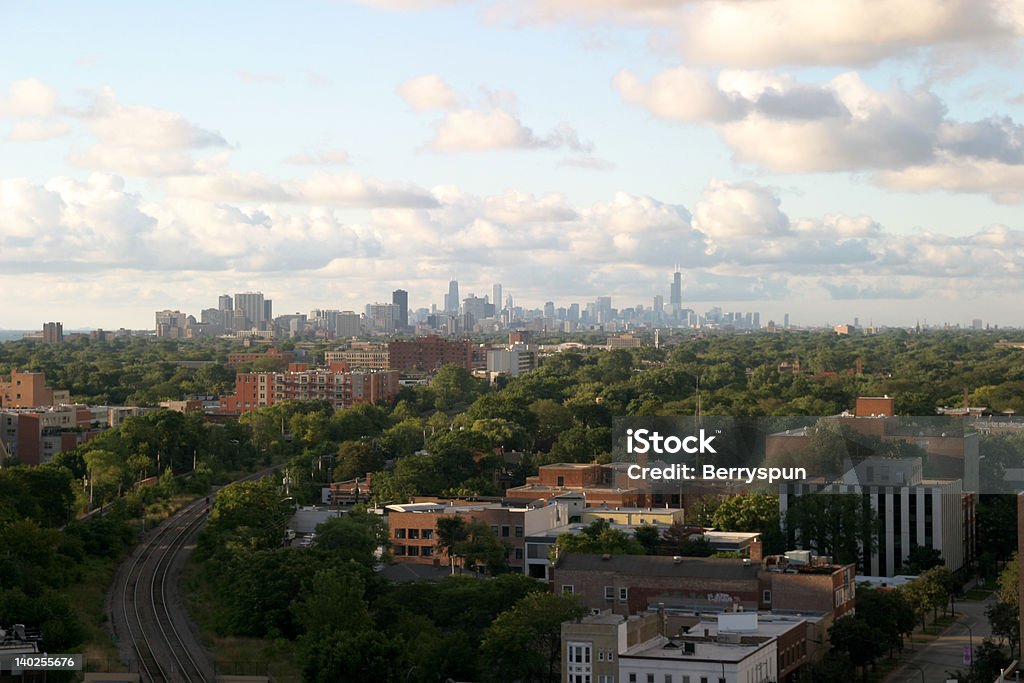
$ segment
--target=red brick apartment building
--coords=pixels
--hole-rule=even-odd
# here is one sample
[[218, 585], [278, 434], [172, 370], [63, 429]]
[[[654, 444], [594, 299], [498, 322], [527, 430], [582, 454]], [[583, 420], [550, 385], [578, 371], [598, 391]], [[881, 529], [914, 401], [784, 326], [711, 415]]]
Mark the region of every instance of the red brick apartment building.
[[528, 501], [537, 500], [548, 500], [571, 491], [583, 493], [585, 499], [585, 507], [606, 505], [610, 507], [644, 507], [648, 505], [648, 489], [619, 481], [620, 486], [616, 485], [616, 470], [613, 466], [594, 463], [557, 463], [539, 467], [537, 476], [527, 477], [525, 485], [506, 489], [506, 498]]
[[787, 610], [822, 613], [837, 618], [852, 610], [855, 603], [855, 564], [833, 564], [825, 558], [813, 558], [808, 564], [797, 564], [782, 556], [742, 559], [652, 556], [642, 555], [604, 555], [562, 554], [552, 568], [552, 582], [555, 592], [576, 594], [583, 606], [591, 610], [608, 610], [621, 615], [636, 614], [659, 602], [696, 613], [735, 610]]
[[328, 369], [309, 369], [305, 364], [290, 364], [288, 372], [276, 373], [240, 373], [236, 375], [236, 393], [221, 398], [221, 410], [238, 414], [252, 411], [282, 400], [326, 400], [336, 409], [343, 409], [359, 403], [378, 403], [392, 400], [400, 389], [398, 371], [350, 371], [345, 367], [335, 365]]
[[0, 409], [0, 440], [7, 455], [26, 465], [39, 465], [50, 461], [55, 454], [69, 450], [86, 441], [97, 433], [92, 427], [93, 413], [85, 406], [65, 405], [61, 407]]
[[388, 344], [389, 361], [391, 368], [403, 372], [412, 372], [433, 373], [445, 365], [454, 364], [470, 372], [474, 370], [475, 361], [474, 346], [470, 340], [450, 340], [437, 336], [426, 336], [410, 340], [396, 340]]
[[70, 393], [66, 390], [55, 390], [47, 385], [45, 373], [39, 372], [23, 372], [13, 369], [9, 378], [0, 378], [0, 408], [22, 408], [59, 405], [70, 402]]
[[227, 366], [236, 366], [250, 363], [264, 359], [279, 361], [283, 363], [293, 363], [296, 357], [293, 352], [285, 351], [280, 351], [272, 346], [264, 352], [238, 352], [228, 354]]
[[506, 558], [511, 566], [525, 572], [525, 539], [529, 535], [560, 526], [568, 523], [568, 508], [563, 504], [555, 504], [538, 507], [508, 507], [497, 503], [459, 504], [436, 502], [387, 505], [387, 517], [392, 556], [395, 562], [405, 562], [443, 566], [451, 562], [448, 554], [437, 546], [437, 524], [439, 519], [459, 516], [468, 522], [482, 522], [488, 525], [500, 542], [506, 546]]

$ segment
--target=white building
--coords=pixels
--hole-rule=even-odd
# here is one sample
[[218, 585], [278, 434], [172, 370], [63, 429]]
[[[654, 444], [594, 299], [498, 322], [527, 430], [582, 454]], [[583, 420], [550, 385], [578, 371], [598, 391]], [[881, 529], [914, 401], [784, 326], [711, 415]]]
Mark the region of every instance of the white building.
[[921, 458], [866, 458], [855, 466], [847, 465], [843, 477], [831, 482], [820, 480], [781, 486], [779, 500], [781, 518], [785, 524], [786, 515], [796, 496], [812, 493], [860, 494], [867, 497], [880, 522], [876, 552], [870, 553], [870, 560], [863, 572], [869, 575], [892, 577], [902, 568], [913, 546], [923, 546], [940, 550], [946, 568], [953, 572], [963, 567], [969, 553], [970, 536], [966, 527], [973, 524], [973, 516], [964, 513], [970, 508], [960, 479], [923, 479]]

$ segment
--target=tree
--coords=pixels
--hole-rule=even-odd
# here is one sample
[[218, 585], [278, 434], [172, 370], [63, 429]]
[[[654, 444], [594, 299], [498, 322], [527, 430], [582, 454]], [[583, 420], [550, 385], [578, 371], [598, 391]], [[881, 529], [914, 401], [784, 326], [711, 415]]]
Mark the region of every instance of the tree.
[[942, 566], [946, 563], [941, 556], [941, 550], [920, 545], [916, 545], [911, 548], [905, 563], [906, 573], [917, 575], [935, 567]]
[[712, 518], [715, 527], [723, 531], [761, 531], [772, 526], [778, 527], [779, 515], [779, 503], [778, 496], [769, 494], [751, 494], [745, 495], [732, 496], [721, 503], [715, 511]]
[[612, 529], [606, 520], [598, 519], [586, 526], [580, 534], [565, 533], [558, 536], [551, 552], [553, 556], [563, 553], [609, 554], [645, 554], [645, 548], [637, 539], [617, 529]]
[[338, 449], [337, 464], [333, 472], [334, 480], [343, 481], [360, 477], [364, 477], [368, 473], [381, 469], [384, 464], [384, 457], [374, 449], [371, 444], [364, 441], [344, 441]]
[[449, 558], [452, 574], [454, 574], [455, 566], [455, 560], [458, 550], [467, 537], [465, 520], [461, 517], [455, 516], [438, 518], [436, 526], [437, 541], [436, 545], [438, 550], [447, 554]]
[[885, 653], [886, 641], [884, 634], [870, 624], [865, 619], [849, 616], [835, 620], [829, 631], [829, 638], [833, 652], [844, 653], [855, 667], [861, 668], [863, 680], [867, 681], [867, 667]]
[[1018, 649], [1020, 637], [1020, 629], [1019, 612], [1011, 605], [1000, 600], [988, 606], [985, 613], [990, 623], [993, 635], [998, 636], [1000, 644], [1006, 639], [1010, 647], [1011, 654]]
[[647, 555], [654, 555], [661, 538], [661, 533], [658, 527], [653, 525], [645, 524], [636, 528], [634, 532], [634, 538], [645, 550]]
[[538, 591], [524, 597], [510, 610], [499, 615], [485, 632], [480, 652], [491, 681], [528, 681], [540, 683], [559, 681], [561, 645], [561, 623], [583, 616], [584, 610], [574, 595], [556, 595]]
[[463, 559], [464, 565], [474, 568], [482, 568], [492, 575], [499, 573], [507, 568], [507, 562], [506, 558], [507, 548], [498, 539], [489, 525], [481, 521], [472, 521], [465, 525], [465, 538], [455, 546], [455, 553]]

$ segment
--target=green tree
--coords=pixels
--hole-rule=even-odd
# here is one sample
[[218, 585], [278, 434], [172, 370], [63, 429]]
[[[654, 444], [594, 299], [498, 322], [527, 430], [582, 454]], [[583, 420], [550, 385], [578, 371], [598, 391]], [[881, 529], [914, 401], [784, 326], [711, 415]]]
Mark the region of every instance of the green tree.
[[517, 680], [544, 683], [559, 681], [560, 672], [561, 636], [561, 623], [583, 616], [584, 610], [574, 596], [536, 592], [524, 597], [510, 610], [499, 615], [486, 631], [480, 650], [490, 680], [501, 681]]

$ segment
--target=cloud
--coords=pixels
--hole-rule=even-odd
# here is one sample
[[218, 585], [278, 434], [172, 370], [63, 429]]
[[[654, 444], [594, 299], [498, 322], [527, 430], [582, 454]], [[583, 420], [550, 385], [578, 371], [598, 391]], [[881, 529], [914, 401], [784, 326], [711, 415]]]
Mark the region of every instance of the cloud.
[[481, 197], [450, 187], [423, 189], [345, 174], [320, 174], [288, 184], [223, 169], [216, 173], [167, 179], [167, 192], [154, 200], [128, 190], [121, 177], [95, 173], [84, 180], [60, 177], [40, 185], [24, 179], [0, 179], [0, 272], [12, 277], [41, 272], [59, 273], [58, 284], [90, 276], [112, 284], [119, 273], [134, 272], [133, 290], [165, 291], [157, 308], [179, 305], [168, 282], [187, 270], [206, 282], [233, 277], [236, 283], [276, 283], [305, 301], [309, 291], [373, 299], [382, 284], [440, 290], [454, 267], [470, 292], [473, 282], [504, 281], [517, 297], [536, 296], [561, 301], [614, 293], [623, 307], [664, 291], [666, 273], [677, 263], [687, 272], [686, 301], [787, 300], [804, 292], [818, 291], [834, 300], [908, 299], [951, 295], [984, 298], [1019, 289], [1024, 282], [1024, 230], [994, 224], [957, 237], [923, 230], [910, 234], [891, 233], [869, 216], [832, 214], [797, 217], [788, 215], [778, 189], [744, 181], [712, 180], [691, 210], [651, 197], [620, 192], [585, 206], [573, 206], [565, 195], [513, 191]]
[[1016, 2], [1008, 3], [997, 0], [892, 0], [882, 3], [875, 0], [835, 0], [825, 3], [809, 3], [803, 0], [760, 0], [753, 2], [725, 0], [504, 0], [484, 11], [492, 21], [520, 24], [544, 24], [556, 22], [607, 23], [650, 27], [659, 42], [680, 53], [688, 64], [752, 67], [788, 65], [864, 65], [934, 49], [1004, 50], [1024, 34], [1024, 13]]
[[591, 156], [577, 157], [563, 159], [558, 162], [557, 166], [585, 169], [599, 171], [611, 170], [615, 168], [615, 164], [608, 160]]
[[481, 108], [460, 107], [463, 98], [437, 74], [430, 74], [411, 79], [401, 84], [398, 89], [399, 94], [414, 111], [442, 110], [446, 113], [436, 124], [435, 136], [427, 146], [430, 150], [440, 153], [471, 152], [494, 150], [563, 149], [588, 154], [593, 148], [592, 143], [581, 140], [577, 131], [567, 123], [561, 123], [545, 134], [538, 134], [523, 123], [516, 112], [516, 100], [514, 94], [497, 91], [484, 91], [485, 106]]
[[990, 194], [1000, 202], [1024, 201], [1024, 193], [1019, 189], [1024, 163], [1024, 126], [1003, 115], [973, 121], [949, 119], [944, 101], [924, 88], [906, 89], [895, 85], [884, 91], [873, 89], [856, 73], [843, 73], [822, 84], [802, 84], [790, 76], [768, 72], [724, 70], [714, 79], [698, 70], [682, 67], [659, 73], [647, 82], [628, 71], [619, 72], [612, 83], [623, 99], [667, 120], [710, 125], [718, 130], [737, 161], [782, 173], [872, 171], [871, 179], [885, 187], [909, 192], [933, 189]]
[[402, 83], [397, 90], [399, 94], [414, 111], [425, 111], [433, 109], [440, 109], [445, 110], [454, 108], [458, 102], [458, 97], [455, 91], [439, 76], [435, 74], [428, 74], [411, 79]]
[[581, 141], [576, 130], [564, 122], [547, 134], [539, 137], [513, 114], [499, 109], [488, 111], [466, 109], [448, 113], [438, 125], [435, 136], [430, 145], [431, 150], [438, 152], [465, 152], [504, 149], [556, 149], [563, 148], [584, 153], [591, 151], [592, 144]]
[[228, 143], [219, 132], [203, 128], [187, 120], [179, 113], [146, 106], [120, 104], [111, 88], [106, 87], [95, 93], [92, 106], [80, 115], [97, 142], [82, 150], [75, 150], [67, 157], [73, 165], [96, 170], [142, 176], [159, 176], [195, 173], [199, 170], [193, 151], [227, 148]]
[[45, 141], [67, 136], [70, 132], [70, 126], [62, 122], [48, 123], [36, 121], [23, 121], [15, 124], [10, 131], [6, 139], [10, 141], [24, 142], [29, 141]]
[[789, 218], [780, 209], [780, 200], [775, 190], [748, 182], [731, 183], [713, 179], [694, 209], [694, 227], [702, 232], [712, 240], [741, 240], [753, 238], [770, 238], [788, 235], [790, 231]]
[[39, 118], [51, 116], [57, 111], [57, 94], [54, 89], [37, 79], [25, 79], [12, 82], [8, 87], [7, 96], [0, 95], [0, 116], [15, 118]]
[[344, 165], [349, 163], [349, 155], [347, 151], [343, 149], [332, 149], [318, 152], [304, 152], [296, 154], [286, 159], [286, 163], [297, 165]]

